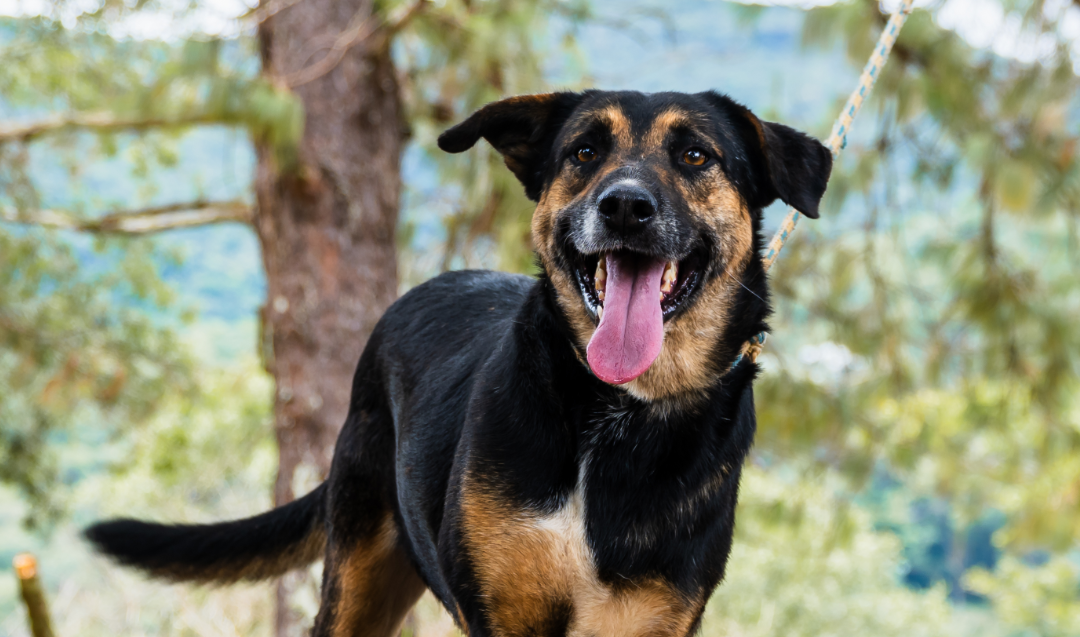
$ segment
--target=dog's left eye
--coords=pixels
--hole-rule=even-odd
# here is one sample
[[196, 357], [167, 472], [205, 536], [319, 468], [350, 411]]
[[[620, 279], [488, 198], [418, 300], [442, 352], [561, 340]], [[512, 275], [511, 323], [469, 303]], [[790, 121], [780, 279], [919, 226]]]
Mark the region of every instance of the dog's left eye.
[[693, 166], [702, 166], [708, 161], [709, 157], [703, 150], [696, 148], [691, 148], [683, 153], [682, 157], [682, 161], [687, 164]]

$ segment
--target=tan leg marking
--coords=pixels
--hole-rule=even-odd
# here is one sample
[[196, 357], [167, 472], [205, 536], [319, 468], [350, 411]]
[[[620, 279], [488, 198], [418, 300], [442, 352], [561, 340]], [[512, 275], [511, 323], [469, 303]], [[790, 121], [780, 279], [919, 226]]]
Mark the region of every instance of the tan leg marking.
[[571, 543], [559, 542], [556, 534], [541, 527], [538, 518], [525, 512], [508, 509], [496, 496], [467, 477], [463, 486], [462, 508], [464, 524], [464, 538], [475, 568], [484, 600], [490, 614], [493, 629], [497, 635], [526, 635], [532, 627], [543, 624], [558, 604], [569, 602], [572, 591], [572, 573], [582, 568], [580, 551]]
[[331, 634], [335, 637], [394, 637], [399, 633], [406, 614], [412, 607], [426, 588], [397, 542], [398, 532], [392, 516], [387, 514], [376, 536], [369, 543], [350, 548], [340, 559], [337, 573], [338, 597], [335, 601]]
[[655, 581], [646, 581], [638, 586], [616, 592], [598, 582], [591, 582], [579, 589], [580, 593], [575, 599], [574, 620], [569, 635], [573, 637], [643, 637], [682, 636], [688, 633], [697, 615], [697, 604], [691, 604], [665, 584]]

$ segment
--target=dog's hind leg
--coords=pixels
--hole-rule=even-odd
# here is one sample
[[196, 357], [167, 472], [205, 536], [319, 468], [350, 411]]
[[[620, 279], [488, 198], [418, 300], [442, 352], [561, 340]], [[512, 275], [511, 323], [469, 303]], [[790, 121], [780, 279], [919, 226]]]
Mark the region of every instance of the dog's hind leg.
[[399, 544], [397, 526], [388, 512], [375, 532], [363, 538], [349, 537], [337, 542], [331, 533], [327, 550], [321, 607], [311, 637], [396, 637], [408, 612], [423, 593], [425, 586]]

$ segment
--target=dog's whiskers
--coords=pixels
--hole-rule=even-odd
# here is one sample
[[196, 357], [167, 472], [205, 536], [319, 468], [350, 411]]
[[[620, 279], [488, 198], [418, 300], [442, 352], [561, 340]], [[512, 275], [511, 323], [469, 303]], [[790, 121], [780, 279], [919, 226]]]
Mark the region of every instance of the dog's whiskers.
[[763, 303], [765, 303], [764, 299], [748, 287], [740, 280], [731, 275], [729, 271], [725, 269], [724, 274], [740, 285], [744, 289]]

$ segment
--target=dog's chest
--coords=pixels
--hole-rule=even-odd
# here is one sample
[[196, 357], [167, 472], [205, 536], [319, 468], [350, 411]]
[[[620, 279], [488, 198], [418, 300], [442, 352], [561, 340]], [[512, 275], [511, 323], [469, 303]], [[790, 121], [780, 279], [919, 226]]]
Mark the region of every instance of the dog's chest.
[[580, 485], [557, 511], [542, 514], [522, 509], [508, 509], [495, 497], [480, 490], [468, 490], [465, 499], [466, 539], [495, 635], [533, 634], [584, 637], [617, 637], [685, 635], [693, 624], [698, 604], [691, 604], [665, 581], [655, 578], [627, 580], [616, 587], [601, 581], [598, 575], [594, 555], [587, 538], [585, 517], [587, 505]]

